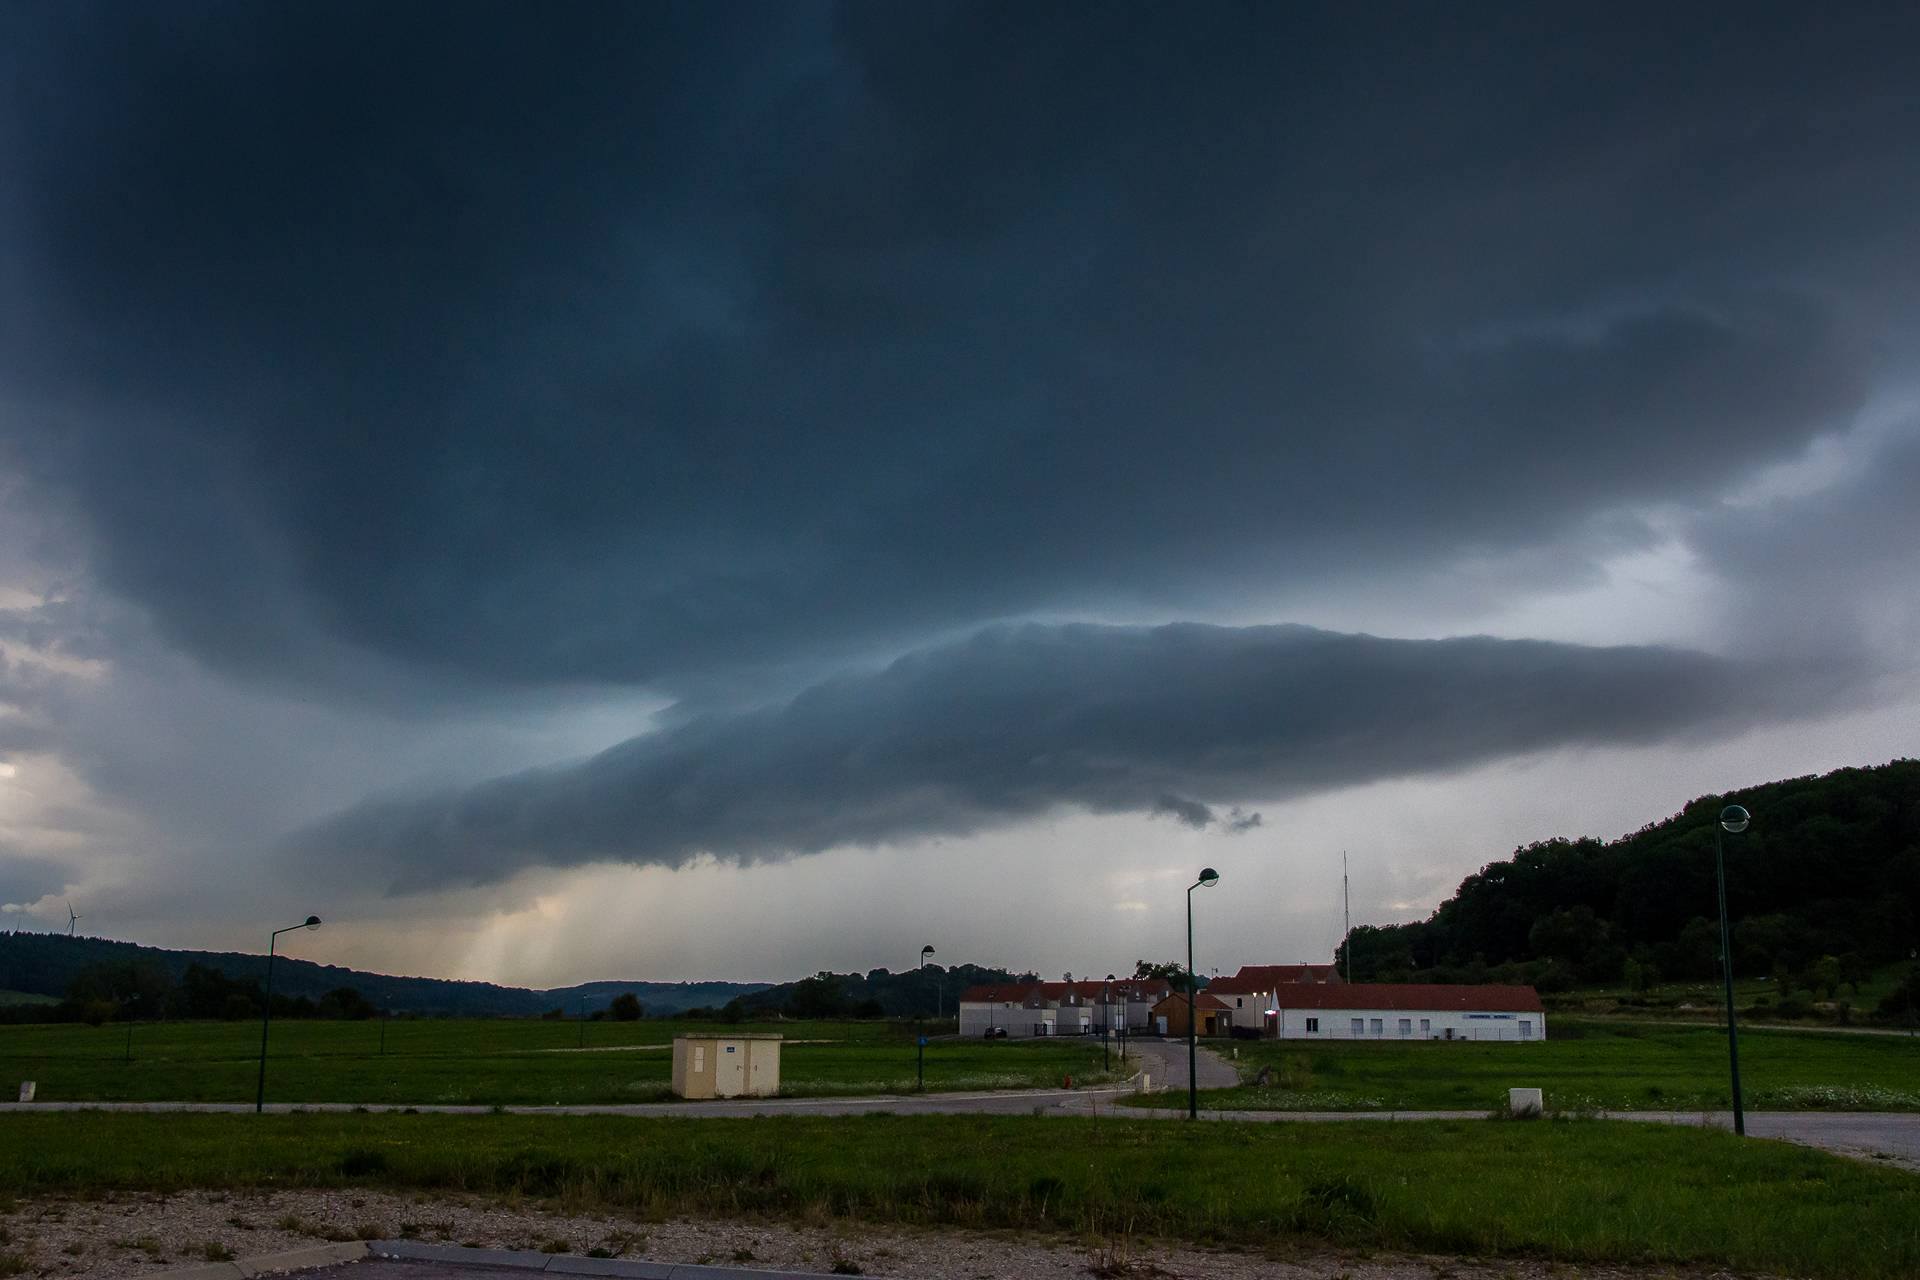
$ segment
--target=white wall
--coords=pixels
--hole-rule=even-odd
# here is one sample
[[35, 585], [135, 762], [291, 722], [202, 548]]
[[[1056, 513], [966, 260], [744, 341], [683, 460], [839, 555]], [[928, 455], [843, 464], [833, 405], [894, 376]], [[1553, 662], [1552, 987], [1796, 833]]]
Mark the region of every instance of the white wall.
[[[1455, 1040], [1541, 1042], [1546, 1038], [1546, 1021], [1543, 1013], [1476, 1013], [1472, 1012], [1290, 1009], [1282, 1008], [1280, 1039], [1443, 1040], [1450, 1029]], [[1360, 1033], [1353, 1032], [1353, 1019], [1361, 1019]], [[1401, 1033], [1402, 1019], [1410, 1024], [1408, 1034]], [[1317, 1019], [1317, 1029], [1308, 1029], [1309, 1019]], [[1243, 1024], [1236, 1019], [1236, 1025], [1258, 1025], [1257, 1021]]]
[[1029, 1009], [1017, 1002], [963, 1002], [960, 1007], [959, 1032], [961, 1036], [981, 1037], [989, 1026], [1007, 1029], [1008, 1038], [1026, 1038], [1035, 1035], [1035, 1025], [1043, 1023], [1054, 1029], [1059, 1019], [1059, 1013], [1053, 1009]]
[[[1046, 1022], [1053, 1027], [1052, 1034], [1098, 1034], [1104, 1029], [1107, 1009], [1096, 997], [1088, 1003], [1045, 1010], [1026, 1009], [1018, 1002], [962, 1002], [959, 1007], [958, 1031], [961, 1036], [980, 1037], [990, 1026], [1007, 1028], [1009, 1038], [1032, 1037], [1036, 1023]], [[1123, 1002], [1117, 995], [1111, 1005], [1115, 1027], [1124, 1025], [1136, 1031], [1146, 1031], [1150, 1022], [1149, 1011], [1155, 1001]]]

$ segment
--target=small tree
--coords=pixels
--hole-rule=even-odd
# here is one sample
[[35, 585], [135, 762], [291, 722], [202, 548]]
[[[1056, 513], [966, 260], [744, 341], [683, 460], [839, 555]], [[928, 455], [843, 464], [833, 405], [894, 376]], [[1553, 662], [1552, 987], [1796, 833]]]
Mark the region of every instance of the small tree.
[[644, 1009], [636, 995], [628, 991], [617, 996], [609, 1004], [609, 1012], [615, 1021], [638, 1021], [643, 1017]]
[[1822, 991], [1829, 1000], [1834, 998], [1842, 981], [1842, 972], [1840, 963], [1836, 957], [1829, 955], [1822, 955], [1810, 968], [1806, 976], [1808, 984], [1811, 988]]

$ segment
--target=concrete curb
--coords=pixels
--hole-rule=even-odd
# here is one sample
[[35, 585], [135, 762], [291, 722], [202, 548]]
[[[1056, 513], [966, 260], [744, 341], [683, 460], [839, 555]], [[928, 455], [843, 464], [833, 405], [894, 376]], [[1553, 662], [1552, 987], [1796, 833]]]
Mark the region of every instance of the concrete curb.
[[599, 1259], [573, 1255], [552, 1255], [528, 1251], [469, 1248], [408, 1241], [374, 1241], [360, 1246], [368, 1257], [398, 1261], [443, 1262], [475, 1267], [569, 1276], [614, 1277], [623, 1280], [824, 1280], [822, 1273], [617, 1259]]
[[229, 1280], [273, 1275], [361, 1260], [368, 1256], [369, 1250], [365, 1242], [354, 1241], [327, 1244], [273, 1254], [164, 1272], [149, 1276], [146, 1280]]

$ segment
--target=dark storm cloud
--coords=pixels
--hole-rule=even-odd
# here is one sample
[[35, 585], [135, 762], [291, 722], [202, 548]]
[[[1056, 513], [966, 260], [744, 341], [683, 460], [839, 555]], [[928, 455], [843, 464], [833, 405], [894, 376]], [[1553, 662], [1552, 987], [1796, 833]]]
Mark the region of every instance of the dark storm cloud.
[[1847, 420], [1877, 369], [1862, 331], [1912, 297], [1915, 100], [1900, 51], [1913, 47], [1912, 11], [1559, 13], [1365, 8], [570, 5], [564, 9], [296, 4], [13, 7], [0, 19], [6, 182], [0, 213], [0, 384], [26, 466], [82, 514], [95, 572], [205, 660], [272, 679], [353, 681], [342, 647], [475, 684], [594, 680], [681, 682], [751, 665], [833, 661], [1020, 613], [1194, 610], [1543, 543], [1620, 506], [1689, 500]]
[[[1478, 638], [1408, 642], [1290, 627], [1225, 628], [1186, 624], [1148, 629], [1032, 624], [989, 629], [963, 641], [915, 652], [878, 671], [825, 682], [774, 709], [706, 717], [617, 746], [579, 765], [506, 777], [472, 789], [367, 804], [299, 838], [292, 856], [335, 877], [352, 867], [404, 891], [495, 880], [527, 867], [609, 860], [676, 865], [703, 853], [752, 861], [856, 843], [973, 832], [1066, 807], [1102, 812], [1169, 812], [1197, 827], [1214, 821], [1211, 806], [1425, 771], [1455, 769], [1500, 756], [1575, 745], [1651, 742], [1774, 711], [1790, 696], [1777, 681], [1748, 683], [1766, 695], [1734, 697], [1744, 672], [1707, 655], [1656, 648], [1602, 648]], [[1234, 810], [1228, 823], [1250, 826], [1257, 818]]]
[[[0, 842], [0, 904], [30, 904], [49, 894], [57, 892], [70, 880], [71, 870], [61, 864], [46, 858], [27, 855], [11, 849], [4, 842]], [[7, 923], [0, 917], [0, 924]]]

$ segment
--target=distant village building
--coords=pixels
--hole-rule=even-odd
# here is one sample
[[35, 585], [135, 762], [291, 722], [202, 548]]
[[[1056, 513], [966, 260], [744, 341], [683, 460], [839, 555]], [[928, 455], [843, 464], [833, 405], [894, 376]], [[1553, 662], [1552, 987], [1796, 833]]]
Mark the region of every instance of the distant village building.
[[1022, 982], [973, 986], [962, 993], [959, 1004], [959, 1031], [962, 1036], [983, 1037], [990, 1032], [1010, 1038], [1104, 1034], [1110, 1026], [1117, 1032], [1146, 1033], [1150, 1027], [1150, 1009], [1172, 989], [1163, 979], [1118, 979], [1051, 982]]
[[1277, 1025], [1279, 992], [1303, 985], [1323, 985], [1344, 984], [1336, 966], [1331, 964], [1245, 965], [1233, 976], [1214, 980], [1204, 989], [1222, 1001], [1233, 1013], [1232, 1026], [1257, 1029], [1269, 1038], [1278, 1038]]
[[[1202, 990], [1192, 999], [1193, 1014], [1198, 1026], [1198, 1035], [1203, 1037], [1228, 1035], [1233, 1025], [1232, 1012], [1225, 1003], [1208, 991]], [[1153, 1007], [1151, 1014], [1156, 1034], [1184, 1039], [1188, 1033], [1189, 998], [1183, 991], [1169, 995]]]
[[1530, 1042], [1546, 1039], [1545, 1009], [1534, 987], [1511, 985], [1369, 984], [1294, 985], [1275, 988], [1272, 1008], [1258, 1011], [1262, 1035], [1277, 1039], [1458, 1040]]
[[[1344, 983], [1334, 965], [1245, 965], [1233, 976], [1214, 980], [1194, 998], [1198, 1036], [1253, 1035], [1268, 1039], [1537, 1041], [1546, 1038], [1545, 1009], [1533, 988], [1527, 986]], [[1184, 1037], [1187, 1033], [1187, 992], [1162, 979], [1113, 981], [1022, 982], [971, 987], [960, 996], [960, 1035], [1018, 1038], [1104, 1034], [1109, 1027], [1126, 1033]]]

